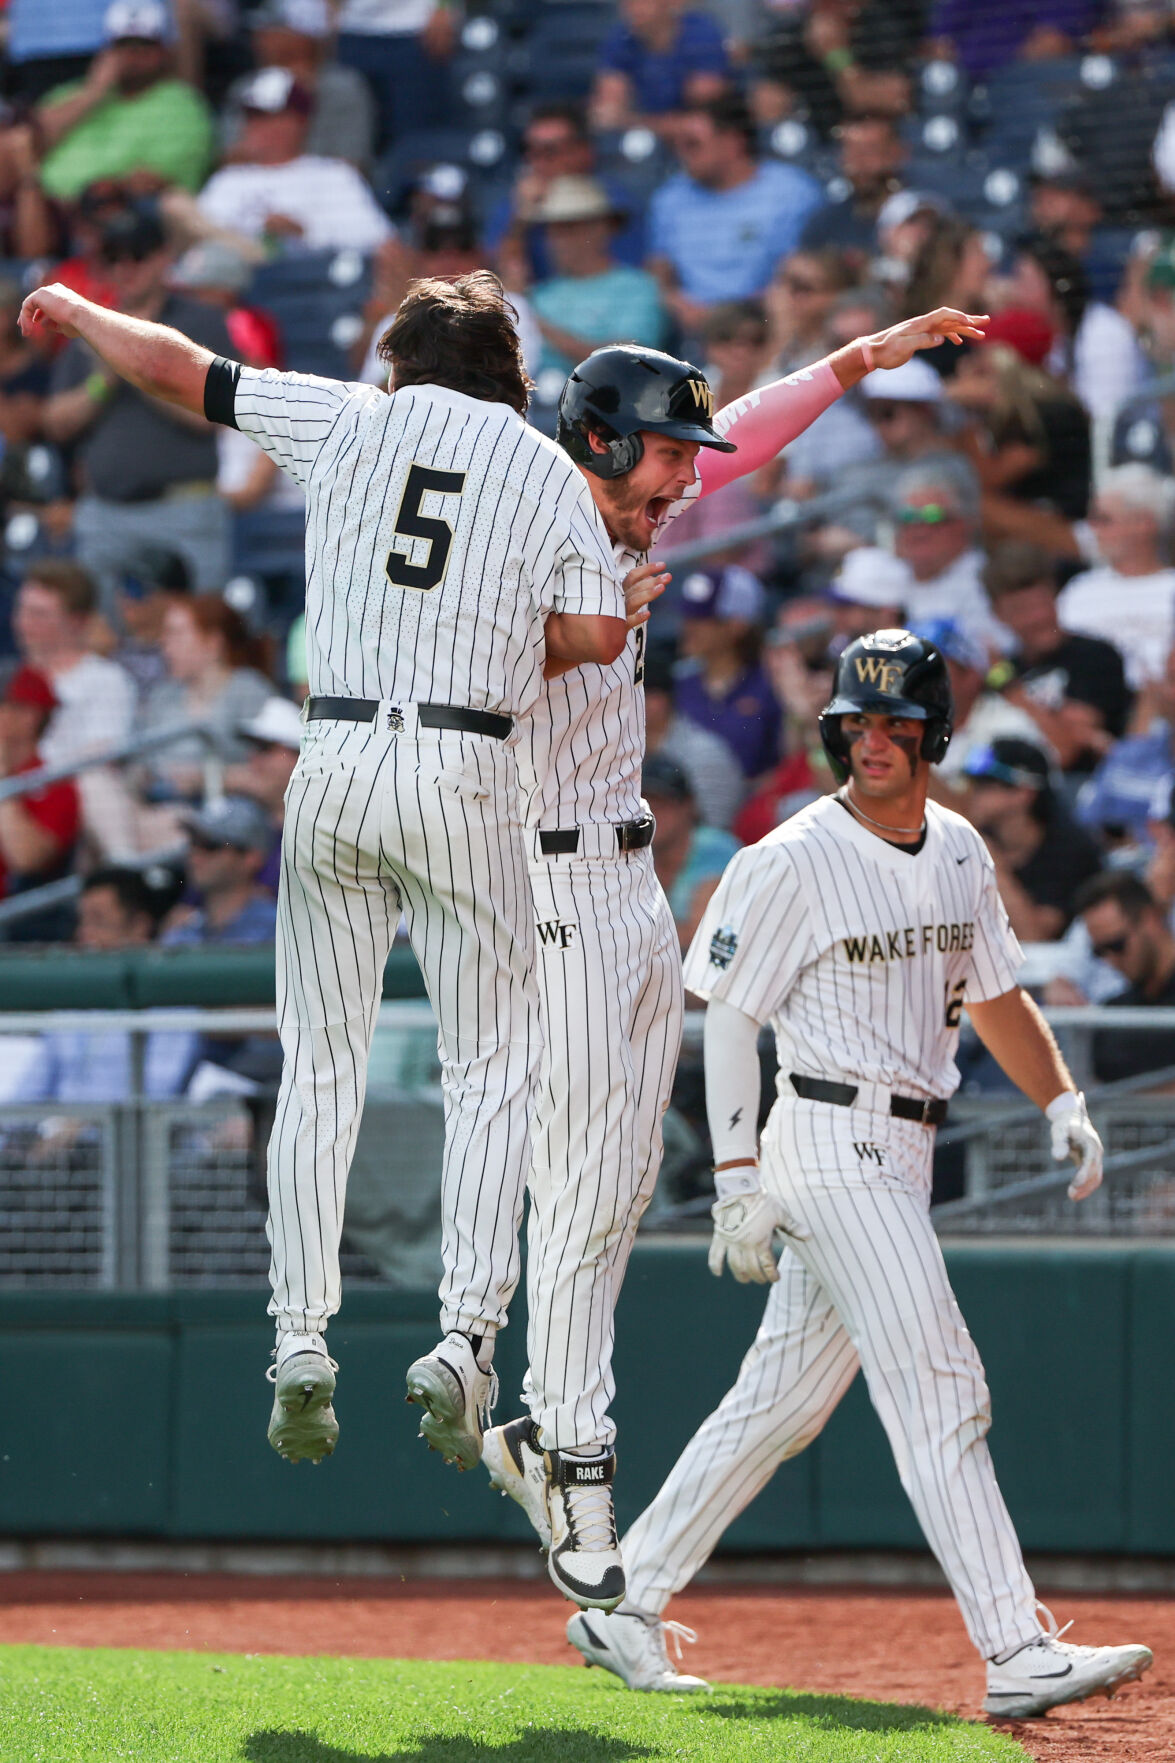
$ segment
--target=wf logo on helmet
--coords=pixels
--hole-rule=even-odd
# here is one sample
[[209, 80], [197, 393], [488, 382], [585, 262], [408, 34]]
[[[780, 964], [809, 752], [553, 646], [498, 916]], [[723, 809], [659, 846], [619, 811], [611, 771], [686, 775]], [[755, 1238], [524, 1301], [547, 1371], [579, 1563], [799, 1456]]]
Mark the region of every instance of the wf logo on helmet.
[[708, 419], [713, 417], [714, 410], [714, 398], [711, 388], [705, 379], [697, 378], [690, 378], [687, 383], [692, 393], [695, 403], [703, 412]]
[[859, 681], [863, 684], [867, 683], [877, 686], [884, 695], [892, 695], [897, 693], [902, 682], [903, 670], [900, 666], [885, 662], [877, 656], [864, 656], [855, 659], [855, 668]]

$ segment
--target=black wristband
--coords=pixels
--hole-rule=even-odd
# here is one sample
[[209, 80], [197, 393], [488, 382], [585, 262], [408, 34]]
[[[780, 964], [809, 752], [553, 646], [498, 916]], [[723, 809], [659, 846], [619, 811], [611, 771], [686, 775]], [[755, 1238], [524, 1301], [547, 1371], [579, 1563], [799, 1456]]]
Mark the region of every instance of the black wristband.
[[204, 391], [204, 413], [207, 420], [234, 428], [238, 427], [235, 416], [235, 396], [240, 373], [239, 364], [221, 357], [216, 357], [211, 364], [206, 375]]

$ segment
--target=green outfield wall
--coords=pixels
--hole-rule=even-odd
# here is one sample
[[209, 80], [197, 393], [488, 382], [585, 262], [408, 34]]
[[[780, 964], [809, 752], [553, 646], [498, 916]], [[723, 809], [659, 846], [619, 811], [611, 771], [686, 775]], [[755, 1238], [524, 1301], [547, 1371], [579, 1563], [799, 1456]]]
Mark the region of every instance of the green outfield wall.
[[[403, 1370], [437, 1338], [432, 1295], [364, 1291], [348, 1296], [330, 1338], [342, 1366], [337, 1407], [343, 1434], [335, 1457], [318, 1468], [281, 1463], [264, 1441], [270, 1396], [262, 1376], [272, 1339], [261, 1293], [0, 1294], [0, 1352], [6, 1387], [0, 1414], [0, 1535], [444, 1543], [525, 1539], [529, 1530], [513, 1503], [491, 1496], [483, 1475], [447, 1471], [415, 1436], [417, 1411], [403, 1404]], [[949, 1247], [948, 1261], [961, 1304], [987, 1364], [994, 1400], [993, 1452], [1012, 1513], [1029, 1550], [1175, 1554], [1175, 1375], [1175, 1246]], [[693, 1428], [726, 1389], [756, 1328], [764, 1293], [707, 1275], [703, 1245], [638, 1244], [620, 1306], [617, 1344], [620, 1518], [626, 1523], [651, 1496]], [[920, 1537], [859, 1377], [822, 1439], [781, 1471], [727, 1537], [740, 1550], [909, 1547]], [[522, 1313], [500, 1339], [501, 1418], [514, 1412], [525, 1347]]]

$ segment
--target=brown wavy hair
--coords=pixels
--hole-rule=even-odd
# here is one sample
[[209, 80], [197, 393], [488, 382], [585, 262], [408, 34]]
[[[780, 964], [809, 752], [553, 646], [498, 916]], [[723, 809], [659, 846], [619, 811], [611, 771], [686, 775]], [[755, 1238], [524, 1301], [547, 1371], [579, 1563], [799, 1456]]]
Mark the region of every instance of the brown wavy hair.
[[424, 277], [411, 282], [392, 324], [379, 343], [377, 355], [392, 371], [395, 388], [416, 385], [438, 385], [480, 400], [506, 403], [525, 417], [533, 384], [526, 372], [515, 322], [517, 314], [506, 298], [500, 280], [489, 270], [478, 270], [451, 280]]

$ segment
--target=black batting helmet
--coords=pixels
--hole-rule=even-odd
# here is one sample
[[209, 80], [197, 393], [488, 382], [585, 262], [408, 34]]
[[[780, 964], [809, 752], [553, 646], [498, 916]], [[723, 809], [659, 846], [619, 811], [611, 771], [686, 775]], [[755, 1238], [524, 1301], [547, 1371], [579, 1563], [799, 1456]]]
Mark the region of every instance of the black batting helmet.
[[[571, 372], [560, 398], [556, 439], [578, 465], [602, 478], [611, 479], [631, 471], [643, 456], [640, 430], [665, 434], [730, 453], [736, 446], [720, 437], [712, 426], [714, 403], [712, 391], [702, 371], [690, 363], [659, 351], [632, 345], [619, 345], [598, 349]], [[593, 431], [608, 444], [605, 453], [593, 452], [588, 436]]]
[[867, 633], [848, 645], [838, 660], [831, 700], [819, 716], [820, 737], [837, 781], [844, 782], [849, 773], [849, 744], [843, 734], [841, 719], [846, 714], [880, 714], [917, 719], [925, 723], [920, 756], [935, 765], [945, 757], [953, 727], [953, 700], [946, 662], [935, 644], [902, 628]]

